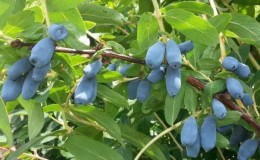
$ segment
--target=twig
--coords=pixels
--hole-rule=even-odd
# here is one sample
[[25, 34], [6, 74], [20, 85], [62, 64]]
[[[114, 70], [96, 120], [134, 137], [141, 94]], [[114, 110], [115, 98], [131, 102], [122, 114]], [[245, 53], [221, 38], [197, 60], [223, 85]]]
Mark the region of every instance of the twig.
[[220, 148], [218, 146], [217, 149], [222, 159], [223, 160], [225, 160], [225, 158]]
[[47, 0], [41, 0], [41, 3], [43, 11], [45, 17], [46, 25], [49, 26], [50, 26], [50, 21], [49, 17], [48, 12], [46, 1]]
[[260, 66], [254, 58], [250, 52], [248, 56], [248, 57], [250, 61], [256, 69], [256, 70], [260, 70]]

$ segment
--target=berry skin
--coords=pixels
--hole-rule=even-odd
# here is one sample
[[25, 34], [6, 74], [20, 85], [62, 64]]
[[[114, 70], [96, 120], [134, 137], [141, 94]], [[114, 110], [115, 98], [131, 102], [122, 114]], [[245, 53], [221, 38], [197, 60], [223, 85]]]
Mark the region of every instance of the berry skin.
[[126, 64], [124, 65], [119, 69], [119, 73], [124, 76], [125, 76], [126, 72], [130, 66], [130, 64]]
[[48, 31], [48, 33], [51, 39], [55, 41], [59, 41], [63, 40], [67, 37], [68, 33], [67, 29], [63, 26], [58, 24], [51, 24], [53, 25], [49, 26]]
[[152, 83], [155, 83], [159, 81], [163, 78], [165, 73], [163, 68], [160, 67], [160, 68], [153, 69], [148, 76], [147, 79], [148, 80]]
[[137, 90], [137, 94], [136, 96], [137, 100], [138, 100], [142, 102], [144, 101], [149, 97], [150, 93], [151, 85], [149, 81], [147, 80], [141, 80], [138, 86]]
[[84, 105], [90, 103], [93, 99], [92, 94], [93, 96], [95, 82], [95, 78], [89, 78], [83, 77], [78, 84], [78, 85], [75, 91], [74, 98], [75, 104], [79, 104]]
[[222, 63], [222, 65], [225, 69], [229, 71], [233, 71], [237, 69], [235, 68], [237, 68], [239, 63], [237, 59], [233, 57], [229, 56], [225, 57]]
[[32, 48], [31, 54], [29, 59], [32, 65], [34, 65], [36, 67], [41, 67], [50, 63], [50, 61], [53, 55], [55, 47], [55, 44], [53, 40], [49, 38], [45, 38], [41, 40]]
[[191, 158], [196, 158], [198, 156], [200, 149], [201, 146], [200, 141], [200, 137], [199, 128], [197, 128], [198, 132], [196, 140], [194, 145], [190, 146], [186, 146], [186, 148], [187, 156]]
[[238, 156], [238, 160], [244, 160], [248, 159], [253, 156], [256, 151], [257, 148], [259, 143], [259, 140], [255, 139], [251, 139], [251, 138], [247, 140], [242, 143], [239, 148], [238, 154], [237, 158]]
[[33, 70], [32, 79], [35, 81], [43, 81], [51, 67], [51, 63], [48, 63], [47, 65], [40, 67], [34, 67]]
[[208, 115], [210, 116], [207, 116], [204, 120], [203, 124], [202, 124], [200, 132], [201, 144], [202, 147], [206, 152], [214, 148], [216, 144], [216, 123], [214, 117], [212, 115]]
[[251, 106], [255, 103], [254, 102], [251, 95], [250, 95], [246, 93], [245, 93], [241, 99], [244, 106]]
[[164, 43], [160, 42], [158, 42], [156, 43], [150, 47], [149, 48], [146, 55], [145, 61], [146, 65], [153, 69], [160, 67], [161, 63], [162, 64], [164, 56], [165, 51], [165, 47]]
[[32, 98], [35, 94], [37, 90], [40, 83], [39, 81], [34, 81], [32, 77], [33, 71], [32, 69], [28, 74], [27, 72], [27, 74], [22, 87], [22, 94], [21, 92], [22, 97], [24, 100], [28, 100]]
[[236, 71], [235, 69], [234, 72], [237, 76], [241, 78], [245, 78], [249, 77], [251, 73], [250, 69], [246, 64], [240, 63], [239, 62], [237, 69], [236, 67]]
[[136, 99], [137, 91], [138, 87], [140, 83], [140, 80], [139, 79], [135, 79], [135, 80], [130, 81], [128, 84], [127, 90], [128, 98], [132, 100], [135, 99]]
[[181, 52], [178, 46], [175, 41], [171, 40], [168, 40], [166, 44], [166, 58], [168, 63], [171, 68], [175, 70], [180, 68], [182, 63], [181, 60]]
[[193, 146], [195, 143], [197, 138], [198, 132], [198, 127], [196, 121], [196, 119], [192, 116], [188, 118], [185, 122], [182, 128], [181, 133], [181, 143], [185, 146]]
[[233, 146], [238, 144], [244, 140], [246, 136], [247, 132], [247, 130], [243, 127], [240, 125], [239, 125], [234, 128], [232, 133], [230, 137], [230, 145]]
[[99, 72], [102, 67], [102, 63], [101, 60], [97, 60], [93, 62], [88, 64], [84, 69], [83, 72], [86, 78], [94, 78], [98, 72]]
[[188, 41], [178, 44], [178, 46], [181, 52], [181, 54], [185, 54], [190, 51], [194, 48], [193, 42], [189, 40], [190, 41]]
[[225, 106], [218, 100], [214, 98], [212, 102], [212, 107], [214, 114], [218, 119], [222, 119], [225, 118], [227, 111]]
[[13, 64], [8, 70], [7, 74], [7, 78], [11, 80], [15, 80], [27, 73], [29, 70], [33, 68], [33, 65], [30, 63], [29, 58], [30, 57], [25, 57], [21, 59], [20, 59]]
[[167, 91], [170, 96], [176, 96], [179, 91], [181, 87], [181, 73], [180, 69], [175, 70], [168, 66], [166, 72], [165, 78], [166, 82], [166, 87]]
[[224, 133], [222, 134], [229, 133], [231, 131], [234, 126], [233, 124], [227, 124], [229, 125], [225, 125], [217, 128], [217, 131], [220, 133]]
[[3, 85], [2, 87], [1, 94], [2, 99], [6, 102], [15, 100], [15, 99], [19, 97], [20, 93], [21, 93], [24, 80], [24, 77], [19, 77], [19, 78], [15, 80], [7, 79]]
[[106, 69], [110, 70], [111, 71], [115, 71], [117, 67], [115, 63], [111, 63], [111, 65], [110, 63]]
[[226, 81], [226, 86], [229, 93], [234, 99], [238, 99], [242, 98], [244, 93], [243, 92], [243, 88], [241, 84], [237, 79], [233, 78], [228, 78]]
[[97, 94], [97, 80], [95, 76], [93, 79], [93, 92], [90, 99], [90, 103], [94, 102], [96, 98]]

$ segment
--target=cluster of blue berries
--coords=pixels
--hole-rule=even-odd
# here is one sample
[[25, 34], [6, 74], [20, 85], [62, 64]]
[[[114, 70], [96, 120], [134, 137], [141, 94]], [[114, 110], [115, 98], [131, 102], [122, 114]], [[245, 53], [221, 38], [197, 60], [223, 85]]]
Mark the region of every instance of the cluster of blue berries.
[[67, 30], [64, 26], [57, 24], [52, 24], [48, 29], [48, 33], [50, 37], [43, 38], [32, 48], [31, 53], [29, 57], [25, 57], [17, 61], [8, 69], [6, 82], [5, 81], [1, 91], [1, 96], [4, 101], [13, 101], [21, 94], [22, 98], [26, 100], [32, 98], [35, 94], [41, 82], [43, 81], [51, 67], [51, 59], [54, 53], [55, 49], [55, 41], [60, 41], [66, 38], [68, 34]]

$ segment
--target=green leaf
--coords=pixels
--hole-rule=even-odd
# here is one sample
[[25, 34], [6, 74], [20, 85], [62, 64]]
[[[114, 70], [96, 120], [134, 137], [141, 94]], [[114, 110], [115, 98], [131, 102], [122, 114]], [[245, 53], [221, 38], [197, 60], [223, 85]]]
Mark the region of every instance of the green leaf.
[[196, 14], [205, 14], [211, 16], [213, 15], [213, 11], [211, 7], [208, 4], [200, 2], [190, 1], [183, 1], [185, 2], [181, 2], [173, 3], [165, 7], [165, 10], [175, 9], [179, 9], [188, 10], [186, 11], [192, 12]]
[[183, 102], [185, 91], [186, 86], [184, 85], [183, 84], [185, 83], [182, 83], [182, 86], [178, 94], [174, 97], [172, 97], [168, 95], [166, 96], [165, 103], [164, 113], [165, 117], [166, 120], [169, 125], [173, 125], [178, 115], [181, 108], [182, 108]]
[[155, 17], [150, 13], [146, 13], [142, 15], [138, 23], [137, 30], [137, 42], [140, 50], [145, 50], [152, 45], [158, 40], [158, 32], [159, 26], [157, 21]]
[[184, 105], [187, 110], [193, 114], [194, 112], [195, 114], [196, 109], [198, 106], [198, 94], [194, 88], [190, 85], [189, 84], [186, 88], [185, 92], [184, 101]]
[[104, 85], [100, 84], [98, 86], [98, 97], [103, 98], [101, 99], [106, 100], [112, 103], [118, 107], [130, 108], [129, 107], [129, 105], [126, 99], [122, 96], [108, 87]]
[[65, 148], [78, 159], [81, 160], [88, 158], [86, 159], [90, 160], [123, 160], [123, 159], [120, 154], [103, 143], [100, 142], [92, 139], [88, 137], [81, 135], [71, 135], [67, 140], [64, 145]]
[[83, 106], [82, 107], [78, 107], [72, 108], [72, 111], [76, 114], [86, 118], [88, 118], [95, 121], [104, 127], [109, 134], [120, 142], [122, 142], [121, 136], [121, 132], [119, 127], [115, 121], [111, 118], [105, 114], [105, 113], [98, 110], [94, 107], [88, 106], [89, 107]]
[[13, 135], [11, 130], [10, 123], [8, 117], [7, 111], [6, 110], [5, 105], [1, 97], [0, 100], [0, 128], [2, 132], [6, 137], [8, 143], [10, 147], [12, 146], [13, 142]]
[[209, 96], [213, 95], [214, 94], [222, 91], [226, 89], [226, 84], [225, 80], [214, 80], [216, 81], [206, 83], [204, 90]]
[[97, 76], [98, 83], [109, 83], [116, 80], [122, 80], [123, 78], [123, 77], [119, 72], [115, 71], [103, 71], [105, 72], [98, 73]]
[[222, 32], [224, 29], [225, 31], [225, 29], [231, 20], [232, 17], [231, 14], [227, 13], [224, 13], [213, 17], [209, 19], [208, 20], [210, 24], [216, 28], [218, 32]]
[[21, 97], [17, 99], [21, 105], [26, 111], [28, 115], [28, 124], [29, 138], [30, 140], [37, 136], [40, 132], [43, 126], [45, 121], [44, 118], [44, 114], [41, 105], [32, 100], [26, 101], [21, 98]]
[[57, 11], [68, 10], [78, 6], [81, 3], [86, 1], [84, 0], [66, 0], [66, 2], [63, 1], [65, 0], [50, 0], [46, 1], [47, 3], [48, 11]]
[[226, 117], [225, 118], [220, 120], [218, 119], [216, 119], [217, 125], [218, 126], [222, 126], [230, 124], [235, 124], [240, 120], [241, 114], [240, 112], [236, 111], [227, 111]]
[[210, 46], [214, 45], [218, 43], [218, 34], [216, 29], [206, 21], [200, 17], [193, 14], [193, 13], [180, 9], [173, 9], [166, 12], [165, 20], [174, 28], [186, 36], [193, 41], [196, 42], [206, 45], [210, 45]]
[[231, 21], [227, 28], [227, 29], [235, 34], [236, 34], [237, 38], [246, 43], [248, 43], [256, 45], [259, 47], [260, 47], [260, 24], [254, 19], [249, 16], [244, 15], [239, 13], [234, 13], [233, 12]]
[[[142, 133], [139, 132], [130, 127], [124, 125], [120, 125], [121, 130], [122, 134], [122, 138], [124, 139], [131, 144], [136, 147], [140, 149], [144, 147], [151, 139], [151, 138]], [[160, 147], [157, 143], [153, 143], [149, 148], [148, 147], [144, 153], [152, 159], [155, 160], [166, 160], [166, 158], [163, 152]]]
[[197, 63], [201, 70], [211, 70], [219, 68], [221, 65], [219, 61], [215, 59], [207, 58], [202, 58], [204, 59], [200, 59]]
[[108, 25], [121, 25], [123, 22], [123, 18], [120, 13], [119, 13], [115, 10], [102, 6], [87, 2], [83, 4], [78, 6], [78, 8], [80, 12], [83, 19], [87, 21], [91, 21], [97, 23], [97, 24]]
[[260, 0], [232, 0], [232, 3], [235, 3], [245, 5], [245, 4], [252, 5], [260, 5]]
[[228, 147], [229, 145], [229, 141], [226, 137], [221, 134], [217, 132], [217, 136], [216, 134], [217, 139], [216, 146], [222, 148]]

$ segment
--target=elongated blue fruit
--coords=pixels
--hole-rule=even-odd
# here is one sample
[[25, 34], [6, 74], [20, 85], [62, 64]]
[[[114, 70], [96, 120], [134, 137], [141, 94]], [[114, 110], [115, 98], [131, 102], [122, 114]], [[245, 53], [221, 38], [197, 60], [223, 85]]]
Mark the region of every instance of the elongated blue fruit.
[[259, 140], [257, 139], [251, 139], [251, 138], [247, 140], [242, 143], [239, 148], [238, 154], [237, 158], [238, 156], [238, 160], [246, 160], [253, 156], [256, 151], [257, 148], [259, 144]]
[[8, 79], [15, 80], [19, 78], [21, 76], [25, 74], [31, 69], [33, 68], [33, 65], [30, 63], [29, 58], [30, 57], [25, 57], [21, 59], [20, 59], [17, 61], [8, 69], [7, 76]]
[[214, 98], [212, 102], [212, 107], [214, 114], [218, 119], [222, 119], [225, 118], [227, 112], [226, 108], [223, 103], [222, 103], [218, 100]]
[[251, 73], [250, 69], [246, 64], [240, 63], [239, 62], [238, 66], [234, 71], [234, 72], [237, 76], [241, 78], [245, 78], [249, 77]]
[[217, 128], [217, 130], [219, 133], [223, 133], [224, 134], [230, 132], [234, 126], [233, 124], [227, 124], [229, 125], [225, 125]]
[[214, 148], [216, 144], [216, 123], [214, 117], [211, 115], [210, 115], [205, 118], [203, 123], [201, 127], [200, 133], [201, 137], [200, 136], [201, 140], [201, 145], [202, 147], [206, 152]]
[[2, 99], [6, 102], [8, 101], [12, 101], [16, 99], [18, 96], [19, 98], [20, 93], [21, 93], [24, 80], [24, 77], [19, 77], [19, 78], [15, 80], [7, 79], [4, 83], [2, 87], [1, 94]]
[[93, 62], [88, 64], [84, 69], [83, 72], [86, 78], [94, 78], [98, 72], [99, 72], [102, 67], [102, 63], [101, 60], [97, 60]]
[[97, 94], [97, 80], [95, 76], [93, 79], [93, 91], [90, 99], [90, 103], [94, 102], [96, 98]]
[[115, 63], [111, 63], [111, 65], [110, 63], [106, 69], [110, 70], [111, 71], [115, 71], [117, 67]]
[[51, 63], [48, 63], [47, 65], [40, 67], [34, 67], [33, 70], [32, 79], [35, 81], [43, 81], [51, 67]]
[[160, 67], [161, 63], [162, 64], [164, 57], [165, 50], [165, 46], [164, 43], [160, 42], [158, 42], [156, 43], [150, 47], [149, 48], [146, 55], [145, 61], [146, 65], [153, 69]]
[[171, 68], [176, 70], [176, 69], [180, 68], [182, 63], [181, 58], [181, 52], [178, 46], [175, 41], [171, 40], [168, 40], [166, 44], [166, 59], [168, 63]]
[[244, 93], [243, 92], [243, 88], [241, 84], [237, 79], [233, 78], [228, 78], [226, 81], [226, 86], [229, 93], [233, 98], [238, 99], [242, 98]]
[[254, 102], [251, 95], [250, 95], [246, 93], [246, 94], [243, 95], [242, 99], [241, 99], [244, 106], [251, 106], [255, 103]]
[[159, 81], [164, 77], [165, 73], [163, 69], [162, 70], [160, 66], [159, 68], [153, 69], [147, 77], [147, 81], [148, 79], [151, 83], [155, 83]]
[[230, 145], [233, 146], [238, 144], [244, 140], [246, 136], [247, 132], [247, 130], [243, 127], [240, 125], [239, 125], [234, 128], [232, 133], [230, 137]]
[[181, 143], [185, 146], [193, 146], [195, 143], [198, 136], [198, 126], [196, 122], [196, 119], [192, 116], [190, 116], [185, 122], [181, 130]]
[[55, 41], [59, 41], [63, 40], [67, 37], [68, 33], [67, 29], [63, 26], [58, 24], [53, 24], [51, 25], [50, 25], [48, 29], [48, 33], [51, 39]]
[[137, 94], [136, 96], [137, 100], [142, 101], [140, 102], [144, 101], [149, 97], [150, 93], [151, 85], [149, 81], [147, 80], [141, 80], [138, 86], [137, 90]]
[[222, 65], [225, 69], [229, 71], [233, 71], [237, 69], [239, 63], [237, 59], [233, 57], [229, 56], [225, 57], [222, 63]]
[[197, 137], [195, 142], [196, 143], [191, 146], [186, 146], [186, 148], [187, 156], [192, 158], [196, 158], [198, 155], [200, 151], [201, 144], [200, 143], [200, 137], [199, 128], [197, 129], [198, 131]]
[[125, 76], [126, 72], [130, 66], [130, 64], [126, 64], [124, 65], [119, 69], [119, 73], [124, 76]]
[[24, 100], [28, 100], [32, 98], [35, 94], [39, 86], [40, 82], [38, 81], [34, 81], [32, 77], [33, 71], [32, 69], [30, 72], [28, 72], [24, 81], [22, 88], [22, 94], [21, 92], [22, 97]]
[[94, 99], [93, 98], [92, 96], [94, 91], [95, 79], [93, 78], [89, 78], [83, 77], [78, 84], [78, 85], [75, 91], [74, 98], [75, 104], [80, 104], [84, 105], [92, 102], [90, 101]]
[[30, 59], [31, 64], [35, 66], [36, 67], [41, 67], [49, 63], [53, 55], [55, 47], [55, 43], [52, 39], [48, 38], [45, 38], [41, 40], [32, 48], [31, 54], [29, 59]]
[[130, 81], [128, 84], [127, 90], [128, 98], [132, 100], [135, 99], [136, 99], [137, 91], [139, 85], [141, 80], [140, 79], [137, 79]]
[[166, 83], [166, 87], [167, 91], [170, 96], [174, 96], [177, 95], [181, 87], [181, 73], [180, 69], [175, 70], [168, 66], [166, 72], [165, 79]]
[[178, 46], [181, 52], [181, 54], [185, 54], [190, 51], [194, 48], [193, 42], [189, 40], [190, 41], [188, 41], [178, 44]]

